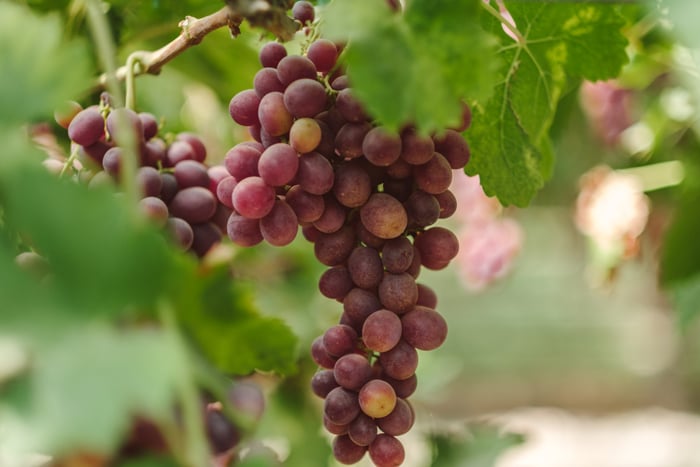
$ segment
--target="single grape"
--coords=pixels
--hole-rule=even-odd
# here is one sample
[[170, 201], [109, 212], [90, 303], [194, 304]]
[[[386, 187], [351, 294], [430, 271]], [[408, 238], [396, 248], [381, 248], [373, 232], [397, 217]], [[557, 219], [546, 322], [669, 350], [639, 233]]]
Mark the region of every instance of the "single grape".
[[370, 124], [364, 120], [360, 122], [352, 122], [344, 124], [338, 131], [335, 137], [335, 149], [342, 158], [351, 159], [357, 158], [362, 156], [362, 142], [365, 136], [372, 128]]
[[276, 197], [274, 188], [266, 184], [262, 178], [258, 177], [248, 177], [239, 181], [232, 193], [232, 200], [234, 208], [238, 213], [245, 217], [253, 219], [259, 219], [267, 215], [272, 209], [275, 203]]
[[138, 119], [140, 119], [143, 130], [143, 139], [147, 141], [154, 137], [158, 132], [158, 121], [154, 115], [150, 113], [146, 112], [142, 112], [138, 113]]
[[345, 224], [347, 213], [347, 209], [337, 202], [334, 196], [327, 196], [323, 198], [324, 202], [324, 208], [321, 216], [317, 220], [313, 222], [313, 226], [322, 233], [332, 233], [341, 229]]
[[143, 164], [158, 168], [159, 164], [164, 165], [167, 153], [167, 147], [165, 142], [159, 138], [152, 138], [144, 144], [144, 149]]
[[125, 108], [115, 108], [110, 112], [106, 119], [106, 127], [111, 140], [117, 144], [124, 145], [129, 142], [136, 143], [144, 140], [144, 131], [142, 122], [137, 113], [131, 109]]
[[399, 436], [409, 432], [414, 423], [415, 415], [408, 401], [401, 398], [397, 398], [397, 402], [393, 411], [385, 417], [377, 419], [376, 423], [378, 426], [385, 434], [393, 436]]
[[333, 423], [339, 425], [349, 424], [360, 412], [360, 407], [358, 401], [358, 394], [338, 386], [329, 392], [324, 401], [324, 415]]
[[367, 451], [367, 446], [360, 446], [354, 443], [347, 434], [346, 434], [335, 437], [332, 444], [333, 454], [336, 460], [341, 463], [347, 465], [351, 465], [360, 461], [364, 456]]
[[229, 104], [229, 113], [233, 120], [240, 125], [247, 126], [254, 125], [259, 123], [258, 112], [261, 101], [261, 97], [252, 89], [246, 89], [234, 95]]
[[191, 249], [198, 257], [202, 257], [216, 244], [220, 242], [222, 235], [222, 233], [214, 223], [210, 222], [205, 222], [192, 225], [193, 233], [194, 234]]
[[311, 387], [314, 394], [321, 398], [326, 398], [329, 392], [339, 386], [335, 379], [334, 370], [322, 369], [315, 373], [311, 380]]
[[352, 352], [356, 349], [357, 345], [358, 336], [355, 330], [346, 325], [336, 325], [326, 330], [323, 336], [323, 347], [329, 355], [339, 357]]
[[340, 386], [350, 390], [358, 390], [369, 381], [372, 375], [372, 370], [369, 362], [366, 357], [355, 353], [351, 353], [342, 356], [337, 360], [334, 366], [333, 373], [336, 381]]
[[402, 150], [400, 155], [401, 159], [410, 164], [415, 165], [421, 165], [426, 163], [432, 158], [435, 151], [434, 141], [429, 137], [419, 135], [415, 129], [406, 129], [401, 135]]
[[381, 254], [382, 263], [387, 272], [397, 274], [405, 272], [410, 266], [413, 260], [414, 250], [413, 246], [408, 238], [402, 236], [391, 240], [387, 240], [382, 247]]
[[324, 212], [325, 206], [324, 200], [322, 196], [309, 193], [305, 191], [298, 185], [293, 185], [287, 192], [285, 196], [285, 200], [294, 211], [300, 223], [316, 222]]
[[398, 134], [390, 131], [384, 127], [378, 126], [369, 131], [365, 136], [362, 143], [362, 151], [366, 159], [376, 166], [386, 167], [397, 161], [401, 153], [401, 139]]
[[383, 193], [375, 193], [370, 196], [367, 202], [360, 210], [360, 216], [362, 223], [367, 230], [380, 238], [389, 239], [397, 237], [403, 233], [407, 226], [407, 215], [405, 210], [401, 203], [395, 198], [390, 195]]
[[408, 225], [421, 228], [429, 226], [435, 223], [440, 218], [440, 206], [439, 202], [435, 196], [420, 190], [415, 190], [404, 203], [408, 218]]
[[319, 124], [315, 119], [309, 118], [299, 118], [292, 125], [289, 136], [289, 143], [298, 153], [308, 153], [317, 149], [321, 141], [322, 135], [322, 130]]
[[417, 378], [415, 374], [414, 374], [407, 378], [402, 380], [398, 380], [390, 377], [385, 374], [381, 374], [381, 378], [389, 383], [394, 389], [398, 398], [405, 399], [409, 397], [414, 393], [417, 388]]
[[190, 187], [197, 186], [208, 188], [210, 183], [207, 167], [203, 164], [194, 160], [184, 160], [175, 165], [173, 173], [178, 183], [178, 186], [182, 189]]
[[278, 143], [270, 146], [263, 151], [258, 161], [258, 173], [265, 183], [271, 186], [282, 186], [288, 184], [296, 175], [299, 165], [299, 158], [295, 149], [285, 143]]
[[293, 117], [284, 105], [284, 95], [280, 92], [270, 92], [261, 98], [258, 108], [258, 117], [263, 129], [270, 135], [274, 137], [283, 135], [289, 131], [293, 122]]
[[311, 349], [311, 355], [313, 360], [322, 368], [332, 370], [337, 360], [337, 358], [330, 355], [326, 350], [323, 341], [324, 336], [319, 336], [312, 342]]
[[373, 418], [380, 418], [389, 415], [394, 409], [397, 400], [395, 392], [391, 385], [385, 381], [378, 379], [373, 379], [362, 386], [358, 394], [358, 400], [360, 408], [363, 413]]
[[258, 166], [261, 155], [261, 151], [254, 147], [240, 143], [236, 145], [227, 152], [224, 159], [224, 164], [229, 173], [238, 181], [240, 181], [248, 177], [259, 175], [258, 170]]
[[317, 70], [322, 73], [326, 73], [332, 69], [335, 66], [338, 55], [338, 51], [334, 43], [326, 39], [318, 39], [309, 46], [307, 53], [307, 57], [314, 63]]
[[401, 465], [405, 459], [405, 452], [402, 443], [396, 438], [387, 434], [380, 434], [369, 447], [370, 458], [376, 467], [397, 467]]
[[326, 106], [327, 98], [324, 86], [315, 79], [303, 78], [290, 83], [284, 91], [283, 98], [285, 107], [295, 118], [312, 117], [321, 112]]
[[221, 454], [236, 446], [241, 439], [241, 435], [238, 430], [225, 415], [218, 410], [214, 409], [206, 410], [205, 419], [205, 424], [207, 436], [212, 451], [216, 454]]
[[370, 247], [362, 246], [358, 246], [352, 251], [347, 260], [347, 267], [353, 283], [358, 287], [366, 289], [372, 289], [378, 286], [383, 279], [384, 273], [382, 262], [378, 251]]
[[194, 150], [190, 144], [184, 141], [174, 141], [167, 149], [165, 159], [165, 165], [168, 167], [172, 167], [185, 160], [195, 160], [195, 154]]
[[434, 195], [440, 206], [440, 218], [449, 218], [456, 212], [457, 208], [457, 201], [455, 196], [449, 189], [441, 193]]
[[334, 179], [333, 167], [327, 159], [317, 152], [312, 152], [303, 154], [299, 157], [299, 165], [295, 181], [303, 189], [307, 192], [318, 195], [322, 195], [330, 191], [333, 185]]
[[174, 217], [170, 217], [167, 221], [167, 227], [173, 239], [182, 250], [188, 250], [192, 245], [194, 238], [194, 233], [192, 228], [188, 222], [180, 218]]
[[227, 234], [230, 239], [239, 246], [248, 247], [257, 245], [263, 241], [263, 237], [260, 230], [259, 220], [247, 218], [239, 214], [234, 212], [229, 218], [227, 225]]
[[374, 312], [367, 317], [362, 328], [362, 340], [367, 348], [376, 352], [386, 352], [394, 348], [401, 338], [402, 334], [402, 324], [401, 319], [393, 312], [385, 309], [381, 309]]
[[418, 296], [417, 305], [423, 306], [434, 309], [436, 308], [438, 299], [436, 294], [434, 290], [425, 284], [417, 283], [418, 291]]
[[386, 173], [388, 177], [395, 179], [406, 179], [412, 176], [412, 165], [400, 158], [394, 162], [386, 167]]
[[113, 177], [118, 178], [121, 170], [122, 161], [123, 155], [123, 151], [121, 147], [116, 146], [109, 149], [104, 155], [102, 161], [102, 165], [105, 171]]
[[356, 123], [368, 120], [368, 116], [359, 100], [354, 96], [353, 92], [350, 88], [346, 88], [339, 91], [338, 95], [336, 97], [336, 107], [341, 116], [347, 121]]
[[452, 169], [463, 169], [469, 161], [470, 157], [470, 150], [466, 141], [462, 135], [456, 131], [447, 129], [443, 135], [435, 138], [435, 148], [436, 152], [442, 154], [449, 163]]
[[139, 200], [139, 206], [144, 215], [160, 227], [164, 227], [167, 222], [169, 214], [167, 205], [159, 198], [153, 196], [149, 196]]
[[410, 274], [406, 273], [394, 274], [388, 273], [384, 275], [378, 289], [378, 294], [380, 301], [384, 307], [398, 314], [406, 313], [414, 307], [418, 298], [418, 290], [415, 280]]
[[220, 182], [224, 179], [230, 177], [230, 174], [226, 168], [222, 165], [215, 165], [207, 168], [207, 174], [210, 180], [208, 188], [212, 193], [216, 194], [217, 189]]
[[333, 187], [333, 193], [340, 204], [350, 208], [359, 207], [366, 203], [370, 196], [372, 191], [370, 176], [361, 165], [353, 163], [346, 163], [335, 167], [335, 177]]
[[274, 68], [261, 68], [256, 74], [254, 78], [254, 89], [257, 95], [261, 98], [271, 92], [279, 92], [284, 93], [285, 87], [280, 80], [277, 70]]
[[329, 420], [327, 416], [323, 415], [322, 420], [323, 418], [323, 424], [325, 429], [330, 433], [336, 435], [346, 435], [348, 430], [349, 424], [340, 425], [334, 423]]
[[170, 203], [177, 193], [179, 188], [176, 180], [173, 174], [165, 172], [161, 172], [160, 175], [162, 185], [160, 193], [160, 197], [166, 204]]
[[433, 350], [439, 347], [445, 341], [447, 334], [447, 325], [443, 317], [433, 309], [417, 305], [414, 309], [402, 316], [402, 334], [403, 338], [407, 343], [420, 350]]
[[261, 48], [259, 54], [259, 58], [260, 62], [263, 67], [277, 67], [278, 63], [283, 58], [287, 56], [287, 52], [284, 46], [277, 42], [268, 42]]
[[320, 235], [314, 244], [314, 253], [319, 262], [327, 266], [333, 266], [341, 264], [346, 261], [356, 244], [356, 237], [351, 227], [346, 226], [335, 232]]
[[452, 169], [448, 160], [443, 156], [436, 152], [433, 156], [427, 163], [414, 167], [414, 176], [417, 188], [431, 194], [437, 194], [443, 192], [448, 189], [452, 181]]
[[416, 349], [405, 341], [400, 339], [399, 343], [387, 352], [381, 353], [379, 357], [379, 362], [386, 376], [399, 380], [403, 380], [412, 377], [417, 369], [418, 361], [418, 355]]
[[338, 265], [327, 269], [321, 276], [319, 280], [319, 289], [322, 295], [333, 299], [342, 300], [354, 286], [346, 267], [342, 265]]
[[71, 140], [82, 146], [89, 146], [95, 143], [105, 135], [105, 122], [97, 106], [92, 106], [78, 112], [71, 121], [68, 127], [68, 135]]
[[172, 215], [183, 219], [191, 224], [206, 222], [215, 214], [217, 203], [215, 197], [208, 189], [201, 187], [190, 187], [179, 191], [177, 193], [170, 202], [168, 206]]
[[449, 230], [443, 227], [432, 227], [419, 234], [416, 238], [414, 244], [420, 253], [421, 261], [422, 265], [429, 269], [435, 270], [444, 269], [457, 254], [459, 250], [459, 243], [457, 237]]
[[298, 220], [292, 208], [284, 201], [280, 200], [276, 200], [272, 209], [267, 215], [260, 219], [260, 231], [267, 242], [275, 246], [283, 246], [292, 242], [296, 236], [298, 231]]
[[362, 325], [369, 316], [378, 310], [382, 308], [381, 304], [375, 293], [359, 288], [354, 288], [347, 293], [343, 303], [344, 314], [348, 317], [350, 322], [362, 329]]
[[161, 191], [163, 183], [159, 171], [152, 167], [140, 167], [137, 172], [136, 178], [136, 182], [140, 190], [141, 195], [145, 197], [158, 197]]
[[304, 25], [309, 24], [313, 22], [315, 14], [313, 5], [305, 0], [300, 0], [295, 2], [292, 8], [292, 14], [295, 19], [300, 22]]
[[373, 442], [377, 435], [377, 424], [373, 418], [361, 412], [349, 425], [347, 434], [354, 443], [360, 446], [368, 446]]
[[290, 55], [281, 59], [277, 66], [278, 75], [283, 85], [287, 86], [294, 81], [305, 78], [312, 79], [316, 79], [317, 71], [315, 65], [308, 58], [297, 55]]

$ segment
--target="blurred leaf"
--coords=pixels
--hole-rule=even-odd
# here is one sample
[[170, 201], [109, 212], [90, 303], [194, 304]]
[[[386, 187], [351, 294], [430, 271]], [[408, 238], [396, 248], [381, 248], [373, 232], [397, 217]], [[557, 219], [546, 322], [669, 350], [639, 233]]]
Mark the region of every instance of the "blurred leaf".
[[499, 457], [508, 449], [524, 442], [524, 438], [521, 434], [499, 432], [496, 428], [485, 426], [470, 427], [470, 439], [466, 440], [457, 438], [447, 435], [436, 435], [431, 438], [433, 444], [434, 454], [432, 465], [436, 467], [489, 467], [494, 466]]
[[491, 196], [496, 195], [503, 204], [527, 205], [551, 173], [552, 160], [548, 134], [560, 97], [572, 86], [572, 79], [600, 80], [616, 76], [627, 59], [625, 51], [627, 41], [620, 31], [625, 22], [617, 6], [588, 2], [563, 3], [551, 2], [506, 2], [507, 7], [524, 39], [524, 43], [519, 43], [504, 34], [500, 20], [492, 19], [487, 20], [490, 30], [501, 38], [500, 58], [503, 64], [494, 94], [473, 117], [474, 125], [467, 133], [473, 154], [466, 171], [471, 175], [479, 174], [485, 192]]
[[152, 457], [148, 456], [150, 457], [145, 457], [136, 459], [132, 459], [119, 463], [116, 467], [180, 467], [179, 463], [172, 459], [160, 457]]
[[156, 420], [172, 419], [176, 389], [190, 376], [187, 372], [189, 367], [184, 359], [182, 349], [172, 335], [156, 329], [120, 331], [98, 325], [83, 327], [65, 335], [38, 355], [33, 375], [34, 416], [37, 438], [48, 452], [66, 452], [76, 448], [108, 453], [115, 449], [130, 426], [132, 416], [138, 414]]
[[324, 35], [332, 39], [351, 42], [345, 52], [348, 74], [358, 97], [363, 101], [370, 114], [386, 125], [395, 128], [408, 122], [414, 123], [424, 132], [434, 131], [459, 124], [461, 117], [460, 100], [484, 98], [489, 94], [495, 77], [495, 62], [491, 60], [495, 43], [478, 25], [479, 0], [418, 2], [410, 2], [404, 15], [391, 14], [385, 2], [370, 0], [347, 2], [335, 0], [324, 11]]
[[225, 267], [202, 272], [199, 280], [186, 290], [182, 290], [178, 317], [186, 333], [191, 335], [203, 352], [217, 369], [226, 373], [243, 375], [249, 374], [255, 370], [272, 371], [282, 374], [289, 374], [295, 371], [297, 339], [286, 324], [281, 320], [260, 315], [253, 305], [253, 298], [248, 289], [234, 281]]
[[27, 8], [10, 2], [1, 2], [0, 8], [0, 63], [0, 123], [21, 123], [41, 117], [50, 117], [54, 110], [67, 100], [72, 99], [89, 86], [93, 71], [90, 66], [86, 47], [84, 43], [76, 40], [68, 41], [63, 39], [61, 20], [58, 15], [37, 16]]

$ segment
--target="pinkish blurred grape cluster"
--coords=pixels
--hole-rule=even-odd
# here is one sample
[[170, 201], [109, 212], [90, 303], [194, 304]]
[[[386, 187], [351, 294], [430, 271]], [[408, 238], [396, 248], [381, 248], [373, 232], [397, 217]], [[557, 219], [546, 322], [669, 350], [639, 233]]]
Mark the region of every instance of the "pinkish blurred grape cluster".
[[460, 250], [455, 260], [460, 277], [468, 290], [477, 291], [482, 290], [495, 281], [506, 276], [511, 269], [512, 264], [521, 249], [524, 236], [521, 226], [514, 220], [503, 216], [503, 208], [496, 199], [487, 197], [482, 188], [478, 176], [471, 177], [455, 172], [451, 189], [458, 201], [458, 208], [454, 218], [461, 224], [456, 230], [460, 243]]
[[633, 124], [631, 111], [632, 103], [632, 92], [622, 87], [613, 80], [593, 82], [584, 81], [580, 89], [581, 106], [596, 136], [607, 146], [613, 146], [618, 144], [622, 132]]

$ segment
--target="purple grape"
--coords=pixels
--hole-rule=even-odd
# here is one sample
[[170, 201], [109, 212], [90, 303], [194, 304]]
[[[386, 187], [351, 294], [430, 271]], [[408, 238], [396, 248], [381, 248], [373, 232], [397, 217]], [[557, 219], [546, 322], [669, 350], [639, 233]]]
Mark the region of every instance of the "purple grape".
[[271, 92], [285, 92], [285, 87], [280, 81], [276, 68], [263, 68], [257, 72], [254, 78], [254, 88], [257, 95], [261, 98]]
[[284, 104], [288, 111], [296, 118], [308, 117], [312, 117], [321, 112], [326, 106], [327, 97], [323, 85], [314, 79], [303, 78], [290, 83], [284, 92], [283, 96]]
[[184, 141], [174, 141], [167, 149], [165, 160], [165, 165], [168, 167], [172, 167], [185, 160], [195, 160], [195, 154], [194, 150], [190, 144]]
[[194, 154], [194, 160], [200, 162], [204, 162], [206, 158], [207, 154], [206, 147], [201, 139], [196, 134], [188, 132], [182, 132], [177, 135], [176, 138], [177, 141], [183, 141], [188, 143], [192, 147]]
[[258, 172], [261, 178], [270, 186], [284, 186], [291, 182], [297, 173], [299, 165], [299, 158], [295, 149], [285, 143], [277, 143], [266, 148], [258, 160]]
[[284, 46], [277, 42], [267, 42], [261, 49], [259, 53], [259, 58], [260, 62], [263, 67], [277, 67], [278, 63], [285, 57], [287, 56], [287, 52]]
[[260, 230], [265, 240], [272, 245], [277, 246], [283, 246], [292, 242], [296, 236], [298, 231], [298, 223], [296, 215], [290, 206], [285, 202], [281, 200], [276, 200], [272, 209], [267, 215], [260, 219]]
[[156, 118], [153, 114], [146, 112], [139, 112], [138, 116], [141, 122], [143, 130], [143, 139], [147, 141], [154, 137], [158, 132], [158, 122]]
[[192, 160], [185, 160], [176, 164], [173, 172], [178, 184], [181, 189], [196, 186], [209, 188], [210, 182], [207, 167], [202, 163]]
[[193, 242], [191, 246], [192, 251], [194, 251], [197, 256], [201, 258], [216, 244], [220, 242], [222, 234], [218, 227], [213, 222], [206, 222], [204, 223], [194, 224], [191, 226], [193, 231]]
[[229, 112], [233, 120], [240, 125], [247, 126], [254, 125], [259, 123], [258, 114], [258, 110], [261, 100], [261, 99], [253, 89], [249, 89], [238, 92], [231, 100], [229, 106]]
[[183, 219], [191, 224], [203, 223], [210, 219], [215, 213], [217, 204], [214, 196], [208, 189], [201, 187], [191, 187], [178, 191], [169, 204], [169, 208], [172, 215]]
[[299, 165], [296, 179], [296, 183], [300, 185], [307, 192], [318, 195], [322, 195], [331, 190], [334, 180], [334, 176], [333, 167], [327, 159], [317, 152], [312, 152], [303, 154], [299, 157]]
[[317, 70], [322, 73], [325, 73], [329, 71], [335, 66], [338, 55], [338, 51], [334, 43], [326, 39], [318, 39], [309, 46], [307, 52], [307, 56], [314, 64]]
[[82, 146], [90, 146], [105, 136], [105, 122], [97, 106], [91, 106], [77, 113], [68, 126], [68, 135], [71, 140]]
[[238, 181], [240, 181], [246, 178], [258, 175], [258, 165], [261, 155], [261, 151], [254, 147], [241, 143], [239, 143], [227, 152], [224, 159], [224, 164], [229, 173]]
[[232, 194], [235, 187], [238, 183], [234, 177], [230, 176], [223, 179], [217, 186], [217, 190], [216, 194], [217, 198], [222, 204], [231, 209], [234, 209], [232, 198]]
[[[130, 109], [126, 108], [116, 108], [111, 111], [107, 117], [106, 122], [106, 127], [112, 141], [121, 146], [130, 140], [137, 143], [143, 141], [144, 137], [144, 131], [142, 122], [137, 113]], [[127, 136], [128, 132], [132, 133]]]
[[276, 196], [274, 188], [266, 184], [262, 178], [258, 177], [248, 177], [238, 182], [232, 193], [232, 199], [235, 210], [240, 214], [248, 218], [255, 219], [259, 219], [267, 215], [272, 209], [275, 203]]
[[312, 4], [304, 0], [300, 0], [295, 2], [292, 8], [292, 14], [295, 19], [305, 25], [313, 22], [315, 15], [314, 8]]
[[137, 172], [136, 178], [136, 182], [143, 197], [159, 197], [163, 184], [159, 171], [152, 167], [140, 167]]
[[234, 212], [229, 218], [227, 226], [227, 234], [231, 241], [240, 246], [245, 247], [255, 246], [263, 241], [263, 237], [260, 231], [259, 220], [246, 218], [239, 214]]
[[312, 79], [316, 79], [317, 71], [315, 65], [306, 57], [295, 55], [290, 55], [281, 59], [277, 66], [278, 75], [283, 85], [287, 86], [294, 81], [305, 78]]
[[[283, 135], [289, 131], [293, 122], [293, 117], [284, 105], [284, 95], [280, 92], [270, 92], [261, 98], [258, 110], [258, 118], [262, 126], [262, 130], [266, 131], [269, 135], [274, 137]], [[263, 145], [267, 146], [264, 141]]]

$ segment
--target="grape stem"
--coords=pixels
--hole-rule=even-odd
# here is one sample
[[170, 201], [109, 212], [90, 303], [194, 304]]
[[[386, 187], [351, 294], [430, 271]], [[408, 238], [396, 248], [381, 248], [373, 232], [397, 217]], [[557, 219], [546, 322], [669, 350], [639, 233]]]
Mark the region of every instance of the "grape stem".
[[506, 28], [516, 37], [517, 42], [521, 44], [525, 44], [526, 40], [522, 34], [516, 26], [512, 22], [507, 19], [497, 10], [489, 3], [485, 1], [481, 1], [480, 4], [487, 12], [499, 20], [503, 25]]
[[178, 24], [182, 30], [178, 37], [159, 49], [152, 51], [141, 51], [131, 54], [139, 61], [131, 71], [129, 63], [117, 69], [114, 74], [106, 73], [98, 77], [97, 88], [104, 88], [110, 79], [125, 80], [131, 75], [136, 76], [143, 74], [159, 74], [163, 66], [192, 46], [199, 44], [207, 34], [225, 26], [230, 29], [232, 36], [237, 37], [240, 33], [239, 27], [243, 20], [248, 20], [252, 25], [266, 29], [283, 40], [290, 40], [298, 28], [298, 24], [292, 19], [287, 16], [285, 10], [271, 6], [268, 2], [257, 0], [239, 0], [226, 5], [214, 13], [199, 19], [188, 16]]

